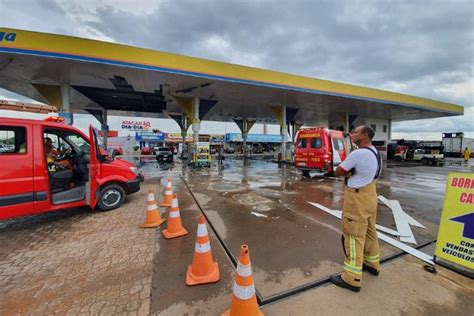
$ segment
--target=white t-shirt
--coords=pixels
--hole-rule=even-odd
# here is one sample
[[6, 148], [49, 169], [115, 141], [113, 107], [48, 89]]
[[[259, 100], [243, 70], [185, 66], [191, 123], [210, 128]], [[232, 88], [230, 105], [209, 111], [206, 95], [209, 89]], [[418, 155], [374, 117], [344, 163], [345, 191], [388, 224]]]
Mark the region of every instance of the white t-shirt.
[[[349, 172], [355, 166], [356, 172], [348, 180], [348, 186], [351, 188], [360, 188], [365, 186], [369, 184], [373, 181], [376, 174], [378, 168], [378, 164], [377, 159], [373, 152], [367, 149], [359, 149], [350, 153], [349, 156], [338, 166]], [[374, 146], [369, 146], [373, 151], [377, 152]]]

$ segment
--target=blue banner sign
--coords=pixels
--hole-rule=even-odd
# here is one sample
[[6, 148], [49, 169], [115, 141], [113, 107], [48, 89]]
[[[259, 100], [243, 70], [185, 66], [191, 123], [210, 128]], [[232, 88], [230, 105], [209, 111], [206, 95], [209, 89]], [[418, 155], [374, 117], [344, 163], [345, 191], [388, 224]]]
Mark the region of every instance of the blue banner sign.
[[222, 144], [224, 141], [224, 135], [211, 135], [209, 139], [209, 142], [214, 145]]
[[138, 141], [164, 141], [165, 137], [166, 136], [162, 133], [146, 132], [136, 132], [135, 139]]
[[[280, 143], [281, 141], [281, 135], [275, 134], [249, 134], [248, 133], [247, 142], [252, 143]], [[242, 134], [240, 133], [227, 133], [225, 136], [225, 141], [228, 142], [241, 142], [243, 141]]]

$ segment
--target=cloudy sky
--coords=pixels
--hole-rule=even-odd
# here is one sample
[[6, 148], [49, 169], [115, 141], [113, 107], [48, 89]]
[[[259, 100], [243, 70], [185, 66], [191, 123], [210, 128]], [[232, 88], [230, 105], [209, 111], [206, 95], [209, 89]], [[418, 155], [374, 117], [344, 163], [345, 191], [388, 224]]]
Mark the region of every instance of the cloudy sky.
[[[304, 1], [259, 1], [197, 0], [193, 1], [171, 0], [167, 1], [137, 0], [70, 1], [64, 0], [0, 0], [1, 26], [84, 37], [115, 42], [198, 57], [366, 86], [404, 93], [462, 105], [466, 108], [464, 117], [445, 118], [397, 123], [393, 125], [394, 137], [439, 138], [442, 131], [464, 131], [474, 138], [474, 0], [458, 1], [453, 0], [433, 1], [426, 0], [394, 1], [375, 0], [327, 1], [320, 0]], [[16, 98], [7, 92], [0, 90], [0, 96]]]

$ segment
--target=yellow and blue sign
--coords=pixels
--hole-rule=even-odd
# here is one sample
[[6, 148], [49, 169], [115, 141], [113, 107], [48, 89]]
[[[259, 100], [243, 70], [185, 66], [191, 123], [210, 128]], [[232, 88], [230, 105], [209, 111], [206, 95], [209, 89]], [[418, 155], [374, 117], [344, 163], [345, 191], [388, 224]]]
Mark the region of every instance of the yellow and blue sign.
[[447, 264], [449, 267], [454, 268], [460, 272], [469, 276], [474, 277], [474, 173], [450, 173], [448, 176], [444, 202], [439, 229], [435, 253], [436, 262], [442, 264]]
[[16, 38], [16, 33], [14, 33], [0, 32], [0, 42], [4, 41], [14, 42]]

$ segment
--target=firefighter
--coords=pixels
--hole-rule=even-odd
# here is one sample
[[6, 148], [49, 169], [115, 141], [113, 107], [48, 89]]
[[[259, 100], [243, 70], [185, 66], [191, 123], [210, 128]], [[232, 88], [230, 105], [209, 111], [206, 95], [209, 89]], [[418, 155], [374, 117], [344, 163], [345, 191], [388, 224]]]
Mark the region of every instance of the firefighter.
[[463, 152], [464, 161], [467, 162], [469, 161], [470, 155], [471, 153], [468, 147], [465, 147], [464, 151]]
[[365, 270], [376, 276], [380, 273], [380, 264], [379, 244], [375, 227], [377, 211], [377, 204], [376, 181], [381, 172], [382, 166], [381, 156], [371, 142], [375, 132], [368, 126], [359, 126], [352, 133], [353, 142], [360, 148], [350, 153], [335, 171], [336, 176], [346, 176], [346, 182], [344, 196], [342, 223], [342, 241], [345, 258], [343, 265], [343, 274], [330, 276], [330, 281], [336, 285], [356, 292], [360, 291], [362, 279], [362, 271]]
[[52, 163], [56, 163], [64, 167], [65, 168], [72, 170], [73, 168], [71, 162], [67, 160], [61, 160], [57, 158], [63, 153], [54, 148], [51, 138], [47, 137], [45, 137], [44, 142], [44, 149], [46, 156], [47, 162], [48, 164]]

